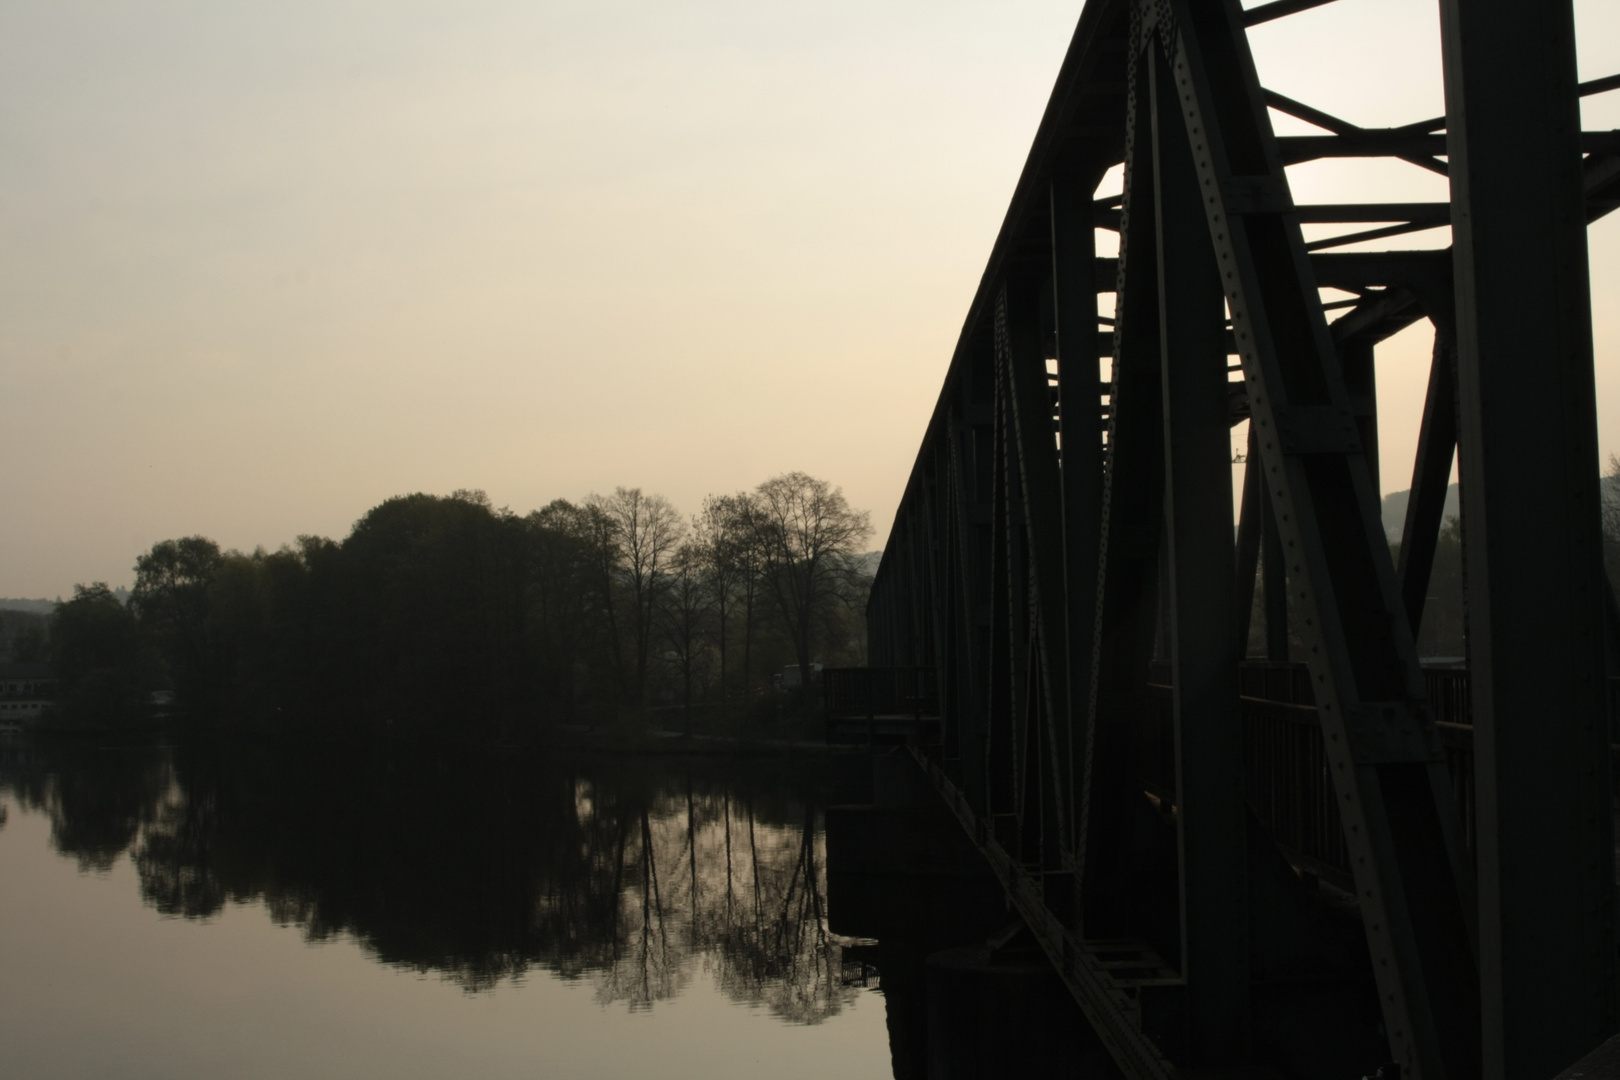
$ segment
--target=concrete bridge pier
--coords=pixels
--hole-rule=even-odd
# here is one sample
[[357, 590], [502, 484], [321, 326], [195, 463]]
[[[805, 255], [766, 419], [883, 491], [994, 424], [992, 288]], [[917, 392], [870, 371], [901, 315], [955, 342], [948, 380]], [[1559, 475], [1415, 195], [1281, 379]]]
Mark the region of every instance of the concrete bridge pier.
[[936, 951], [927, 959], [928, 1080], [985, 1080], [1004, 1077], [1038, 1077], [1056, 1080], [1112, 1080], [1122, 1075], [1049, 962], [1020, 923], [980, 944]]
[[896, 1080], [966, 1080], [1029, 1077], [1099, 1080], [1120, 1075], [1057, 974], [1008, 905], [1002, 886], [911, 756], [901, 747], [842, 755], [836, 766], [841, 797], [860, 800], [826, 810], [829, 924], [834, 934], [876, 940], [876, 944], [856, 946], [878, 967], [884, 996]]
[[885, 942], [939, 942], [934, 947], [975, 941], [1010, 919], [1002, 888], [985, 861], [931, 787], [927, 777], [902, 748], [843, 754], [836, 765], [841, 795], [854, 801], [826, 808], [829, 927], [836, 934]]

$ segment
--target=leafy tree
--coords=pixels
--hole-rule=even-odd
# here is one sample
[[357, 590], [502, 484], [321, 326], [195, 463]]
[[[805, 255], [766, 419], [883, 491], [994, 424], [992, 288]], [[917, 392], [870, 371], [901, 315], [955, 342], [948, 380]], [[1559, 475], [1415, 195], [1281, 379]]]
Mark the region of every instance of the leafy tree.
[[48, 628], [54, 604], [43, 611], [23, 610], [12, 608], [0, 609], [0, 657], [6, 657], [19, 662], [48, 662]]
[[48, 660], [50, 643], [45, 630], [38, 625], [29, 625], [18, 630], [11, 641], [11, 651], [15, 660], [21, 662], [42, 662]]
[[178, 688], [196, 698], [210, 669], [205, 653], [209, 585], [222, 557], [217, 543], [201, 536], [159, 542], [136, 560], [136, 582], [129, 605], [157, 646]]
[[521, 662], [525, 584], [522, 572], [522, 523], [507, 513], [494, 511], [480, 492], [458, 492], [447, 498], [418, 494], [387, 500], [363, 517], [342, 545], [337, 577], [338, 625], [356, 681], [356, 701], [384, 726], [401, 717], [420, 723], [447, 710], [497, 724], [524, 695], [527, 666]]
[[301, 708], [330, 688], [330, 670], [315, 656], [313, 632], [316, 621], [305, 548], [283, 548], [273, 553], [258, 548], [249, 556], [233, 550], [222, 555], [209, 586], [206, 631], [214, 703], [240, 715]]
[[542, 706], [562, 718], [572, 718], [579, 706], [600, 686], [610, 684], [617, 669], [612, 574], [617, 556], [605, 518], [597, 509], [556, 500], [525, 518], [530, 554], [528, 565], [532, 641]]
[[119, 602], [104, 582], [75, 586], [72, 600], [59, 604], [52, 620], [52, 658], [61, 689], [63, 707], [74, 720], [93, 722], [123, 721], [133, 716], [150, 687], [151, 667], [139, 624], [125, 605]]

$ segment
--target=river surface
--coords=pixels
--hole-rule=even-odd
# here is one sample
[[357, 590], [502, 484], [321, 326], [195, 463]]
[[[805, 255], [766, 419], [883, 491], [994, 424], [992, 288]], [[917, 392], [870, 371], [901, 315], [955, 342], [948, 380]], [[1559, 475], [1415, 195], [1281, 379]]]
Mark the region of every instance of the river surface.
[[879, 1078], [893, 1075], [881, 978], [858, 944], [828, 931], [822, 816], [828, 781], [813, 763], [618, 757], [559, 759], [496, 750], [349, 748], [245, 739], [138, 744], [0, 736], [0, 1078], [442, 1077]]

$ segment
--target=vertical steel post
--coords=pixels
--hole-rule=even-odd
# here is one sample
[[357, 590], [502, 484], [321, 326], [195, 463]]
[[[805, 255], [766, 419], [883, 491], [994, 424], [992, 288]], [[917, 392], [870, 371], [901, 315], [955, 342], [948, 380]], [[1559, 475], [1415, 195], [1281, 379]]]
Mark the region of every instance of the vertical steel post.
[[1063, 721], [1068, 753], [1062, 764], [1070, 803], [1063, 808], [1072, 855], [1076, 766], [1074, 740], [1087, 706], [1097, 591], [1098, 541], [1102, 494], [1102, 450], [1096, 334], [1095, 246], [1092, 203], [1095, 181], [1077, 172], [1059, 172], [1049, 187], [1052, 240], [1052, 274], [1059, 383], [1064, 587], [1068, 677]]
[[1456, 445], [1456, 423], [1455, 356], [1448, 324], [1437, 322], [1431, 368], [1402, 534], [1397, 571], [1413, 639], [1419, 636]]
[[1262, 532], [1263, 536], [1261, 563], [1262, 570], [1266, 652], [1266, 660], [1276, 662], [1285, 662], [1290, 659], [1288, 617], [1287, 584], [1283, 548], [1274, 510], [1270, 498], [1262, 494], [1263, 514]]
[[1157, 606], [1159, 544], [1162, 521], [1163, 447], [1152, 134], [1145, 64], [1138, 64], [1140, 49], [1133, 43], [1127, 112], [1126, 169], [1116, 301], [1115, 348], [1099, 553], [1101, 569], [1092, 663], [1077, 851], [1086, 935], [1113, 936], [1129, 930], [1131, 901], [1123, 875], [1132, 799], [1140, 799], [1133, 745], [1135, 722], [1144, 704]]
[[1458, 353], [1460, 469], [1468, 518], [1466, 563], [1477, 801], [1481, 984], [1486, 1077], [1553, 1076], [1612, 1032], [1616, 1021], [1612, 804], [1604, 704], [1605, 670], [1594, 376], [1573, 12], [1570, 0], [1441, 0], [1451, 185]]
[[1248, 435], [1236, 548], [1236, 575], [1234, 657], [1239, 660], [1247, 658], [1262, 536], [1263, 499], [1253, 431]]
[[1378, 446], [1377, 402], [1375, 368], [1375, 345], [1372, 341], [1358, 340], [1339, 345], [1338, 351], [1345, 382], [1374, 493], [1381, 497], [1380, 466]]
[[1155, 49], [1149, 50], [1154, 148], [1165, 485], [1164, 510], [1167, 545], [1168, 653], [1172, 666], [1183, 971], [1186, 978], [1189, 1066], [1204, 1067], [1244, 1064], [1250, 1056], [1247, 831], [1233, 641], [1235, 587], [1224, 293], [1205, 217], [1200, 186], [1167, 64]]
[[978, 807], [987, 806], [989, 766], [987, 756], [993, 680], [990, 672], [995, 641], [991, 617], [995, 557], [991, 525], [995, 494], [993, 449], [994, 377], [993, 349], [988, 335], [980, 334], [963, 341], [956, 362], [961, 368], [959, 392], [964, 420], [955, 441], [960, 507], [957, 533], [962, 556], [963, 622], [961, 630], [964, 654], [961, 684], [965, 688], [958, 743], [963, 789]]
[[1457, 833], [1450, 783], [1402, 606], [1348, 389], [1322, 313], [1319, 295], [1236, 0], [1173, 0], [1142, 6], [1167, 48], [1242, 361], [1270, 496], [1288, 563], [1290, 606], [1297, 609], [1326, 752], [1393, 1057], [1420, 1080], [1478, 1073], [1479, 1033], [1471, 921], [1472, 884]]
[[1025, 578], [1031, 678], [1026, 696], [1028, 713], [1035, 731], [1029, 745], [1044, 744], [1046, 760], [1025, 771], [1025, 784], [1038, 786], [1052, 855], [1069, 848], [1068, 800], [1070, 731], [1068, 721], [1063, 490], [1045, 362], [1047, 351], [1040, 332], [1040, 297], [1046, 286], [1045, 275], [1031, 267], [1009, 274], [997, 316], [1005, 319], [1006, 372], [1016, 470], [1027, 559]]

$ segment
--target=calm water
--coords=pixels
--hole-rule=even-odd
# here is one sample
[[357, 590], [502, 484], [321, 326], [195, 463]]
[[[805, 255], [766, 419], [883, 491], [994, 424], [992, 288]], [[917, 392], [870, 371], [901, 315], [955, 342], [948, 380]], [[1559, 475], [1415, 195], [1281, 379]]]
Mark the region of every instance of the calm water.
[[369, 751], [251, 742], [122, 747], [0, 735], [0, 1078], [433, 1077], [884, 1078], [893, 1074], [878, 974], [828, 930], [821, 805], [827, 787], [813, 766], [619, 758], [559, 762], [501, 753]]

